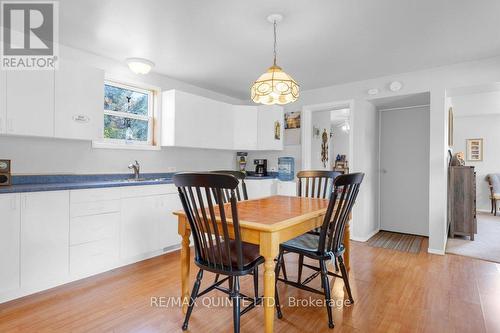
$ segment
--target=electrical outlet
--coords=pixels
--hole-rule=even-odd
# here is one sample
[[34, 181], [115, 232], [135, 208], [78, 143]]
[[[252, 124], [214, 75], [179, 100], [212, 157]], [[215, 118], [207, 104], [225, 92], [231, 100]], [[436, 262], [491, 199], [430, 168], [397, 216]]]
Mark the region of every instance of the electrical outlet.
[[176, 167], [167, 167], [167, 172], [170, 172], [168, 173], [172, 172], [176, 172]]

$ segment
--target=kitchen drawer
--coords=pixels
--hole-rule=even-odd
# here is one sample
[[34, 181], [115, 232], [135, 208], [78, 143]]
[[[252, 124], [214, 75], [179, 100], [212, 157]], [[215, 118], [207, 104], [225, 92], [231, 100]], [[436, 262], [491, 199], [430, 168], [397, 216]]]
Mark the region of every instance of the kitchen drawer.
[[71, 209], [70, 213], [72, 218], [75, 217], [94, 215], [110, 213], [119, 212], [121, 207], [120, 200], [106, 200], [108, 201], [91, 202], [71, 203]]
[[92, 189], [72, 190], [70, 193], [70, 201], [73, 205], [73, 203], [89, 202], [100, 201], [115, 200], [120, 199], [121, 189], [119, 188], [99, 188], [97, 189]]
[[118, 245], [117, 238], [113, 238], [72, 246], [70, 248], [70, 274], [73, 276], [78, 276], [93, 273], [101, 272], [112, 268], [117, 264], [118, 254]]
[[177, 189], [174, 184], [162, 184], [158, 185], [133, 186], [122, 187], [122, 198], [126, 198], [146, 196], [153, 196], [167, 194], [171, 194], [178, 193]]
[[86, 216], [72, 218], [70, 222], [70, 245], [74, 245], [110, 238], [117, 237], [120, 218], [120, 213], [109, 213], [111, 214], [106, 214]]

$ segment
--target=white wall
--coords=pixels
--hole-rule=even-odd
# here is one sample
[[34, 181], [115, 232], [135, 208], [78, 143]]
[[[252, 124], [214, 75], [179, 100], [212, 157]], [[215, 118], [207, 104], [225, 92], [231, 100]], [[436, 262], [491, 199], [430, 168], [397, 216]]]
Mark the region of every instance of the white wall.
[[334, 129], [332, 139], [330, 140], [331, 152], [331, 163], [332, 167], [337, 156], [338, 155], [346, 155], [348, 162], [350, 157], [349, 154], [349, 133], [342, 130], [342, 129], [338, 127]]
[[311, 118], [312, 122], [311, 129], [319, 128], [319, 136], [313, 136], [311, 139], [311, 169], [318, 170], [330, 170], [332, 161], [329, 159], [324, 166], [321, 160], [322, 142], [323, 142], [322, 137], [323, 131], [326, 130], [328, 135], [328, 139], [327, 144], [329, 145], [328, 154], [329, 158], [331, 146], [330, 145], [331, 141], [329, 136], [331, 125], [331, 111], [318, 111], [313, 113]]
[[[487, 174], [492, 173], [500, 173], [500, 154], [498, 154], [498, 148], [500, 144], [500, 91], [487, 91], [470, 93], [454, 96], [449, 99], [455, 116], [454, 127], [454, 144], [453, 148], [454, 152], [466, 152], [466, 139], [483, 138], [483, 161], [474, 162], [466, 160], [466, 164], [474, 166], [477, 176], [476, 186], [477, 188], [477, 208], [480, 210], [490, 211], [491, 207], [489, 199], [489, 190], [486, 178]], [[468, 90], [475, 91], [474, 87], [470, 87]]]
[[[398, 96], [426, 92], [430, 92], [431, 97], [430, 108], [429, 184], [429, 252], [444, 254], [447, 237], [446, 209], [447, 153], [447, 112], [446, 103], [447, 91], [453, 88], [485, 84], [500, 81], [500, 56], [484, 60], [464, 63], [419, 71], [392, 75], [373, 79], [342, 84], [318, 89], [301, 91], [301, 96], [297, 102], [285, 108], [285, 112], [295, 111], [304, 106], [354, 99], [357, 106], [363, 106], [363, 102], [368, 102], [372, 97], [367, 94], [367, 90], [371, 88], [377, 88], [381, 91], [375, 98]], [[358, 170], [366, 172], [368, 178], [362, 189], [377, 198], [378, 194], [378, 185], [368, 173], [378, 172], [378, 168], [373, 166], [373, 157], [360, 141], [374, 139], [362, 130], [369, 127], [365, 122], [369, 121], [373, 124], [377, 121], [375, 117], [366, 120], [359, 117], [355, 113], [366, 114], [369, 107], [351, 108], [351, 129], [354, 139], [353, 151], [354, 155], [350, 162], [354, 171]], [[369, 236], [372, 231], [370, 227], [378, 224], [377, 202], [363, 199], [358, 202], [356, 209], [361, 209], [369, 221], [360, 221], [356, 219], [353, 224], [353, 237], [359, 239]], [[403, 88], [397, 92], [393, 92], [388, 89], [389, 82], [399, 79], [403, 84]], [[368, 153], [368, 157], [358, 153], [360, 149]], [[368, 141], [367, 145], [373, 144]]]
[[[462, 117], [455, 117], [454, 126], [454, 152], [466, 152], [466, 139], [483, 138], [483, 161], [474, 162], [472, 161], [466, 161], [466, 165], [470, 165], [475, 167], [476, 175], [477, 179], [476, 183], [477, 191], [477, 206], [478, 210], [490, 211], [491, 207], [489, 196], [489, 190], [486, 178], [487, 174], [492, 173], [500, 173], [500, 156], [498, 148], [500, 145], [500, 114], [500, 110], [496, 108], [497, 114], [481, 114]], [[474, 107], [473, 110], [481, 113], [487, 110]], [[455, 98], [451, 98], [455, 110], [459, 104], [455, 102]], [[478, 96], [469, 95], [469, 100], [473, 100]]]
[[[166, 172], [168, 167], [174, 167], [178, 170], [205, 170], [215, 168], [235, 168], [235, 153], [231, 151], [173, 148], [164, 148], [160, 151], [120, 150], [110, 149], [92, 149], [90, 141], [82, 141], [58, 139], [47, 139], [23, 137], [0, 136], [0, 158], [12, 159], [12, 174], [67, 173], [126, 173], [131, 171], [126, 166], [136, 158], [141, 163], [143, 172]], [[60, 50], [60, 56], [65, 59], [79, 62], [105, 70], [107, 76], [114, 79], [134, 83], [143, 83], [160, 88], [161, 90], [178, 89], [221, 101], [236, 104], [242, 104], [240, 100], [204, 89], [154, 73], [142, 76], [133, 74], [125, 64], [106, 58], [62, 46]]]

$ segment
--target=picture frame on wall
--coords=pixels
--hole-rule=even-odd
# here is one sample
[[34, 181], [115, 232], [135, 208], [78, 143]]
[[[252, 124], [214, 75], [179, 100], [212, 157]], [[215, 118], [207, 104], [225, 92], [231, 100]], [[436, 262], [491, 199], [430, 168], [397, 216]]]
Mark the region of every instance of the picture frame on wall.
[[301, 114], [300, 110], [295, 112], [285, 112], [284, 117], [285, 129], [299, 129], [301, 125]]
[[483, 159], [483, 140], [482, 138], [478, 138], [476, 139], [467, 139], [466, 144], [467, 157], [467, 161], [482, 161]]

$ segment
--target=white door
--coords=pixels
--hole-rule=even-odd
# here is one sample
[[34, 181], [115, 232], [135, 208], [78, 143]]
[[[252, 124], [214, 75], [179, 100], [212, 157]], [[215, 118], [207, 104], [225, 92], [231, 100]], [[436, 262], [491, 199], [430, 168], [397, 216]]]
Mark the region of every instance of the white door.
[[69, 272], [69, 191], [55, 191], [53, 192], [42, 192], [26, 193], [21, 195], [21, 287], [44, 287], [54, 283], [58, 283], [67, 279]]
[[79, 139], [87, 139], [89, 140], [102, 138], [103, 134], [104, 73], [101, 69], [92, 68], [73, 62], [65, 61], [61, 61], [55, 75], [55, 136], [60, 138]]
[[428, 236], [429, 214], [429, 107], [384, 111], [380, 112], [380, 215], [381, 230]]
[[19, 287], [19, 260], [20, 242], [19, 238], [20, 232], [20, 219], [19, 194], [4, 194], [0, 196], [0, 268], [0, 293], [15, 289]]
[[7, 117], [6, 110], [6, 72], [1, 70], [0, 71], [0, 133], [5, 133], [6, 129], [6, 115]]
[[26, 71], [7, 71], [6, 87], [7, 133], [11, 134], [37, 136], [54, 136], [54, 70]]

